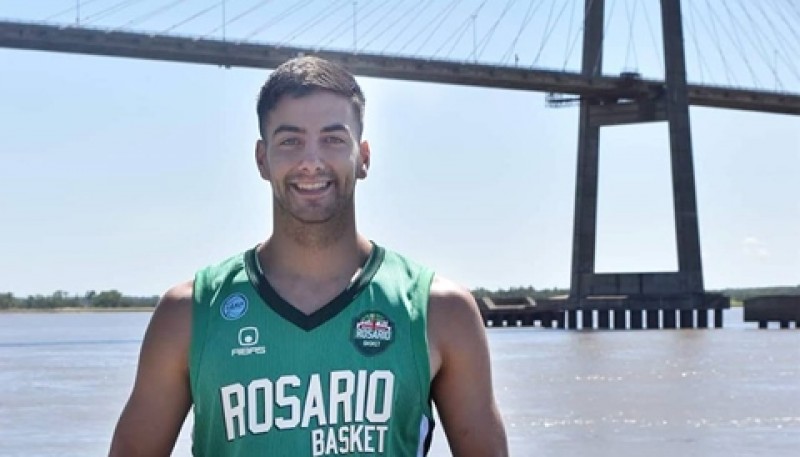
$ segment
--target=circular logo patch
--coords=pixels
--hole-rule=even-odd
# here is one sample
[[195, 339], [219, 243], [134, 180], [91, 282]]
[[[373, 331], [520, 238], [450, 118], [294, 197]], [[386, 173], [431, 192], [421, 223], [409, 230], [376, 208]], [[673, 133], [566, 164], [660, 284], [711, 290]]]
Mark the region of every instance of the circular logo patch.
[[359, 318], [355, 319], [351, 337], [353, 343], [359, 351], [366, 355], [375, 355], [384, 351], [393, 340], [393, 325], [385, 315], [376, 311], [371, 311], [362, 314]]
[[248, 301], [244, 295], [237, 293], [229, 296], [222, 303], [220, 310], [222, 317], [228, 320], [236, 320], [242, 317], [247, 312], [248, 306]]

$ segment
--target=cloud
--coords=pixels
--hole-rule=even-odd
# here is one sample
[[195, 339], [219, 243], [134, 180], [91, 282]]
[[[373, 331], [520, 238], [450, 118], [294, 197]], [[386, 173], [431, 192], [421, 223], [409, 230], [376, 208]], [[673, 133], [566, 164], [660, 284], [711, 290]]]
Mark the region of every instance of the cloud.
[[757, 237], [749, 236], [743, 239], [741, 244], [743, 253], [749, 257], [754, 257], [763, 259], [769, 257], [770, 253], [765, 243], [756, 238]]

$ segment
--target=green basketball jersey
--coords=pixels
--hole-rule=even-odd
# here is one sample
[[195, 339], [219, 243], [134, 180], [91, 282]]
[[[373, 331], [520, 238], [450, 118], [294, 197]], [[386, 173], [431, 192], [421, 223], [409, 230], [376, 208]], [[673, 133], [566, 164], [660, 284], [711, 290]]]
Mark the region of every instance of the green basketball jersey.
[[193, 455], [213, 457], [242, 456], [272, 457], [277, 456], [423, 456], [427, 451], [433, 425], [430, 402], [430, 374], [426, 328], [427, 304], [433, 272], [376, 245], [358, 278], [334, 300], [313, 314], [305, 315], [281, 298], [266, 280], [253, 249], [197, 273], [194, 285], [194, 301], [189, 373], [194, 406]]

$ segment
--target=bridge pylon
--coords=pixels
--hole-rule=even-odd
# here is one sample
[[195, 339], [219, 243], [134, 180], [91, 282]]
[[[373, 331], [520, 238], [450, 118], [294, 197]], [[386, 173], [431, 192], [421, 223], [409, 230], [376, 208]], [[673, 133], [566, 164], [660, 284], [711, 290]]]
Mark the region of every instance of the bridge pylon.
[[[704, 289], [698, 223], [689, 113], [689, 100], [686, 73], [680, 0], [661, 0], [661, 10], [665, 64], [665, 78], [663, 89], [642, 97], [630, 98], [621, 90], [619, 95], [607, 94], [601, 97], [582, 96], [580, 100], [580, 113], [570, 294], [566, 314], [568, 328], [612, 328], [619, 329], [709, 327], [708, 313], [713, 311], [713, 326], [722, 328], [722, 309], [729, 308], [729, 300], [719, 294], [706, 293]], [[601, 127], [649, 122], [664, 121], [668, 124], [671, 160], [675, 229], [677, 242], [678, 272], [595, 273], [599, 148], [599, 137]], [[586, 0], [582, 64], [582, 75], [589, 78], [601, 78], [603, 50], [605, 0]], [[640, 77], [634, 73], [622, 73], [621, 78], [635, 85]]]

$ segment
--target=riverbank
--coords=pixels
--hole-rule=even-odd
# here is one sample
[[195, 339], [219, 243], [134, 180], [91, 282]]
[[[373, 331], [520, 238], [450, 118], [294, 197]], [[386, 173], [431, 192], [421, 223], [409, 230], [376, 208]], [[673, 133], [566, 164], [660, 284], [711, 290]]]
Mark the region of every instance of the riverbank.
[[63, 308], [14, 308], [0, 309], [0, 314], [5, 313], [88, 313], [97, 312], [101, 313], [110, 312], [151, 312], [156, 308], [150, 307], [110, 307], [106, 308], [100, 307], [65, 307]]

